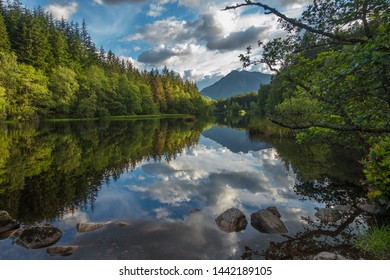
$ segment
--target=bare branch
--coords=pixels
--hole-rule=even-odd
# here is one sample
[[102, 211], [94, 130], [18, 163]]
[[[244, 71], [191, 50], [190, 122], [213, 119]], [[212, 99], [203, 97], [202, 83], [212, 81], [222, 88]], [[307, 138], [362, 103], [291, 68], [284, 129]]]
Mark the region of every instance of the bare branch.
[[260, 7], [265, 10], [265, 13], [271, 13], [275, 15], [296, 27], [301, 28], [313, 33], [321, 35], [328, 38], [336, 40], [340, 42], [356, 44], [357, 43], [363, 43], [367, 41], [365, 39], [355, 38], [348, 38], [335, 34], [321, 30], [316, 29], [293, 18], [289, 18], [284, 14], [273, 8], [260, 2], [253, 2], [250, 0], [246, 0], [245, 3], [237, 4], [233, 6], [227, 6], [222, 10], [230, 10], [235, 9], [246, 6], [256, 6]]

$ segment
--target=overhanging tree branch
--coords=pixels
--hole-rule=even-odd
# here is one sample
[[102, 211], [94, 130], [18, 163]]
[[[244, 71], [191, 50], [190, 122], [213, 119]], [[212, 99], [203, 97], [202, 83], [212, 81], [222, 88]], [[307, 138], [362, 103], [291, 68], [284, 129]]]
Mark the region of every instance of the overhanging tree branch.
[[247, 0], [243, 3], [237, 4], [233, 6], [227, 6], [222, 10], [231, 10], [246, 6], [256, 6], [260, 7], [265, 10], [266, 13], [271, 13], [275, 15], [296, 27], [301, 28], [313, 33], [318, 34], [331, 39], [336, 40], [340, 42], [353, 44], [360, 43], [365, 43], [366, 41], [365, 39], [355, 38], [349, 38], [321, 30], [316, 29], [309, 25], [303, 23], [293, 18], [288, 17], [274, 8], [260, 2], [254, 2]]
[[291, 129], [295, 130], [299, 130], [308, 129], [312, 127], [314, 127], [330, 129], [342, 132], [355, 132], [376, 133], [390, 133], [390, 128], [386, 127], [371, 127], [349, 126], [339, 126], [328, 124], [312, 123], [314, 124], [293, 124], [295, 125], [285, 123], [274, 119], [273, 118], [269, 118], [272, 122], [280, 126]]

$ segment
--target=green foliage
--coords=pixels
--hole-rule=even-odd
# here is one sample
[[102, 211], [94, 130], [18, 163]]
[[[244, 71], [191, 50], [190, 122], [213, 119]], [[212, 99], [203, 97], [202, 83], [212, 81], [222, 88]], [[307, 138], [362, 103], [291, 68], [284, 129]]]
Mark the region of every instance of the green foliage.
[[364, 162], [369, 196], [375, 202], [390, 210], [389, 152], [390, 112], [390, 3], [386, 0], [338, 0], [334, 1], [314, 0], [306, 9], [298, 19], [290, 18], [279, 11], [259, 1], [248, 1], [226, 9], [234, 9], [244, 6], [256, 6], [261, 8], [267, 13], [272, 13], [278, 17], [282, 27], [289, 34], [284, 38], [277, 38], [265, 44], [258, 42], [263, 49], [262, 57], [256, 60], [251, 57], [251, 47], [247, 48], [247, 53], [240, 56], [244, 66], [259, 63], [264, 63], [277, 73], [270, 86], [262, 86], [259, 91], [258, 107], [261, 114], [266, 115], [275, 123], [285, 127], [297, 130], [297, 140], [301, 142], [311, 140], [347, 143], [351, 146], [355, 145], [358, 138], [361, 143], [367, 143], [371, 139], [375, 144], [371, 149], [369, 158]]
[[364, 162], [364, 173], [367, 181], [363, 181], [369, 190], [368, 197], [376, 203], [384, 207], [385, 210], [390, 211], [390, 137], [385, 137], [378, 142], [379, 143], [374, 144], [370, 150], [368, 158]]
[[75, 95], [79, 88], [78, 82], [76, 78], [76, 73], [71, 69], [63, 66], [59, 66], [54, 69], [50, 76], [49, 81], [50, 81], [49, 86], [50, 89], [53, 94], [53, 98], [55, 105], [55, 115], [62, 115], [67, 116], [70, 111], [70, 107], [75, 100]]
[[31, 11], [23, 7], [20, 1], [14, 1], [1, 5], [0, 20], [0, 82], [0, 119], [14, 119], [25, 120], [42, 118], [97, 117], [106, 117], [112, 115], [185, 113], [200, 115], [208, 113], [209, 102], [203, 99], [194, 83], [182, 80], [179, 75], [165, 68], [161, 72], [157, 69], [141, 72], [133, 67], [130, 61], [121, 60], [111, 51], [97, 50], [88, 33], [87, 24], [84, 20], [81, 26], [76, 22], [54, 21], [51, 15], [38, 8]]
[[359, 237], [355, 244], [355, 247], [379, 259], [390, 259], [390, 226], [383, 226], [381, 227], [375, 226]]
[[9, 51], [10, 49], [10, 43], [4, 19], [2, 12], [2, 10], [0, 7], [0, 51]]
[[290, 129], [279, 126], [273, 123], [269, 120], [265, 118], [260, 118], [262, 119], [252, 119], [247, 128], [250, 136], [255, 137], [254, 135], [261, 135], [265, 137], [266, 138], [278, 138], [282, 139], [289, 138], [293, 138], [295, 135], [294, 131]]
[[238, 114], [240, 110], [249, 111], [257, 111], [257, 108], [256, 103], [258, 98], [258, 94], [255, 92], [250, 92], [252, 93], [247, 93], [238, 95], [224, 99], [216, 100], [218, 101], [214, 103], [214, 112], [219, 113], [226, 113], [236, 115]]

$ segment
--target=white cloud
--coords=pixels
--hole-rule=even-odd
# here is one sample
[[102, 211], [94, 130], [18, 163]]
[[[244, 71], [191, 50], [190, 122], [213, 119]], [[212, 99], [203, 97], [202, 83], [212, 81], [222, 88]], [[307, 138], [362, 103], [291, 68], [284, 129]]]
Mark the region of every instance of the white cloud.
[[62, 17], [66, 20], [70, 18], [73, 14], [77, 12], [78, 4], [77, 2], [73, 1], [74, 2], [61, 3], [57, 3], [49, 4], [49, 5], [45, 7], [45, 11], [50, 13], [52, 14], [54, 18], [60, 20]]
[[165, 5], [170, 3], [174, 3], [178, 1], [176, 0], [154, 0], [149, 6], [149, 10], [147, 13], [148, 16], [155, 17], [161, 16], [164, 11], [166, 11], [166, 9]]

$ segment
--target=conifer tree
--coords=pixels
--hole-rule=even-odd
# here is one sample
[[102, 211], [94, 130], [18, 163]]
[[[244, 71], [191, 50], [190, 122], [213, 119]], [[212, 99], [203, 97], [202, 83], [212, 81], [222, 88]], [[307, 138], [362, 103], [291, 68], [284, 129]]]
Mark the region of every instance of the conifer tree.
[[0, 51], [4, 51], [8, 52], [10, 49], [10, 43], [8, 34], [3, 14], [3, 5], [1, 1], [0, 2]]

